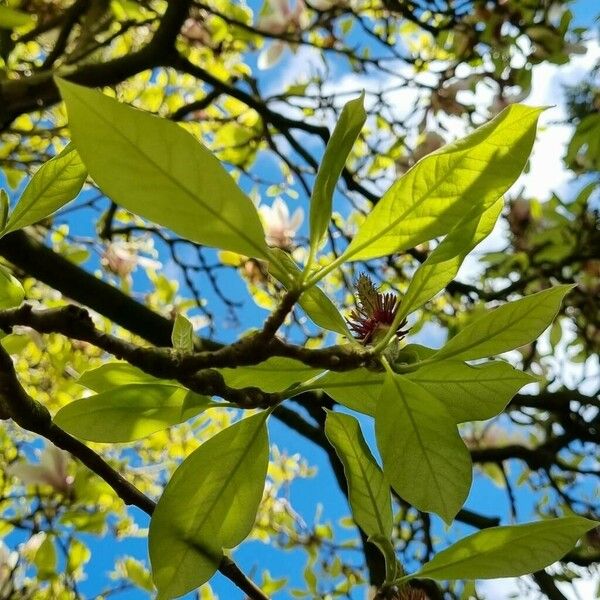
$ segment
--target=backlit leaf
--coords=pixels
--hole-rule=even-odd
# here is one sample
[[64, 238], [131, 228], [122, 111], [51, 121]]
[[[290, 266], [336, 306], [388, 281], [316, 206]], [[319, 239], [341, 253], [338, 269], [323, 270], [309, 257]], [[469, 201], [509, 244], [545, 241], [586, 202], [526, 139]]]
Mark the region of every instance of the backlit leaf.
[[464, 138], [428, 155], [414, 166], [387, 191], [360, 227], [344, 254], [348, 260], [365, 260], [395, 253], [449, 232], [474, 207], [479, 207], [479, 212], [485, 211], [507, 191], [520, 174], [525, 165], [534, 141], [537, 119], [542, 109], [513, 104], [491, 121]]
[[106, 195], [124, 208], [170, 229], [181, 236], [195, 242], [260, 258], [267, 258], [268, 250], [256, 208], [248, 197], [244, 194], [210, 151], [176, 123], [127, 106], [99, 92], [57, 78], [57, 84], [66, 103], [72, 139], [90, 174]]
[[223, 548], [233, 548], [246, 538], [251, 531], [262, 495], [268, 465], [269, 451], [265, 412], [247, 418], [225, 429], [200, 446], [176, 470], [160, 498], [150, 523], [149, 548], [154, 582], [163, 597], [170, 598], [182, 595], [202, 585], [215, 573], [223, 555]]
[[382, 457], [384, 472], [391, 485], [402, 498], [420, 510], [439, 514], [446, 523], [450, 523], [466, 500], [472, 481], [472, 465], [470, 455], [458, 432], [454, 421], [443, 403], [417, 384], [401, 376], [387, 373], [377, 406], [375, 419], [377, 443]]

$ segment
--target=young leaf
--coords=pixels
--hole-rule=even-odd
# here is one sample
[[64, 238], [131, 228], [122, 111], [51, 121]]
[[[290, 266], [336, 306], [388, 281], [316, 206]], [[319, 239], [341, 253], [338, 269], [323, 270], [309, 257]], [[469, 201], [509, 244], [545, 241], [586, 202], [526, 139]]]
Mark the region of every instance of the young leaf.
[[474, 579], [490, 579], [506, 577], [515, 577], [531, 573], [541, 569], [562, 558], [586, 532], [600, 524], [596, 522], [582, 517], [567, 517], [520, 525], [495, 527], [483, 530], [467, 537], [440, 552], [417, 572], [409, 577], [428, 578], [438, 580]]
[[[325, 329], [351, 337], [343, 317], [333, 303], [319, 287], [313, 286], [302, 294], [298, 303], [315, 324]], [[274, 261], [269, 264], [269, 272], [288, 289], [294, 287], [296, 280], [302, 272], [290, 255], [278, 249], [274, 248], [270, 250], [279, 258], [277, 265]]]
[[344, 466], [344, 471], [348, 484], [350, 504], [354, 520], [367, 536], [376, 536], [391, 537], [393, 524], [390, 489], [379, 466], [374, 459], [361, 431], [358, 421], [350, 415], [328, 411], [325, 426], [325, 434], [337, 453]]
[[128, 210], [168, 228], [183, 237], [195, 242], [259, 258], [268, 258], [268, 249], [257, 211], [250, 199], [244, 194], [210, 151], [176, 123], [152, 115], [118, 102], [101, 93], [57, 78], [57, 84], [66, 103], [72, 139], [92, 177], [107, 196]]
[[384, 377], [384, 372], [375, 372], [362, 368], [339, 372], [330, 371], [318, 380], [319, 386], [337, 402], [355, 411], [374, 416], [377, 403], [383, 385]]
[[377, 403], [375, 421], [377, 442], [383, 461], [383, 470], [390, 484], [402, 498], [420, 510], [438, 514], [449, 524], [465, 502], [471, 485], [472, 469], [470, 454], [458, 433], [454, 420], [442, 403], [423, 388], [402, 376], [387, 373], [380, 398]]
[[223, 548], [234, 548], [251, 532], [262, 495], [268, 464], [269, 447], [265, 412], [247, 418], [222, 431], [195, 450], [176, 470], [160, 498], [151, 520], [149, 535], [149, 549], [154, 581], [161, 595], [168, 597], [180, 596], [202, 585], [215, 573], [223, 554]]
[[3, 234], [18, 230], [35, 223], [51, 215], [78, 195], [84, 185], [87, 175], [86, 169], [73, 145], [69, 143], [62, 152], [42, 165], [32, 177], [11, 214]]
[[192, 323], [184, 316], [178, 313], [176, 316], [173, 327], [172, 336], [171, 336], [173, 348], [179, 351], [189, 353], [193, 352], [194, 348], [194, 333]]
[[455, 336], [448, 341], [444, 347], [433, 355], [432, 359], [438, 361], [443, 359], [470, 360], [492, 356], [520, 347], [535, 340], [552, 322], [559, 310], [564, 296], [574, 287], [571, 285], [560, 285], [512, 302], [507, 303], [477, 319], [465, 327]]
[[524, 168], [534, 142], [537, 119], [542, 109], [515, 104], [506, 109], [491, 121], [463, 139], [428, 155], [411, 169], [387, 191], [361, 226], [344, 254], [347, 260], [365, 260], [395, 253], [449, 232], [473, 207], [479, 207], [479, 212], [483, 212], [508, 190]]
[[76, 382], [81, 385], [98, 393], [105, 392], [118, 387], [133, 384], [170, 384], [178, 387], [177, 381], [161, 380], [156, 378], [125, 362], [120, 362], [115, 361], [105, 363], [98, 367], [84, 372]]
[[401, 322], [406, 316], [424, 304], [454, 279], [465, 257], [484, 239], [492, 232], [503, 206], [502, 197], [483, 213], [479, 213], [474, 216], [467, 216], [458, 223], [446, 237], [433, 251], [413, 275], [406, 293], [402, 299], [398, 320]]
[[420, 385], [444, 404], [456, 423], [489, 419], [500, 413], [512, 398], [524, 385], [537, 381], [537, 378], [516, 369], [507, 363], [500, 361], [489, 362], [475, 367], [459, 361], [445, 361], [425, 366], [413, 372], [406, 374], [407, 378]]
[[317, 173], [311, 198], [310, 211], [310, 246], [313, 253], [318, 249], [326, 233], [331, 217], [333, 196], [335, 187], [354, 144], [366, 120], [366, 113], [364, 109], [364, 91], [359, 98], [350, 101], [345, 105], [332, 135], [328, 142], [323, 158]]
[[25, 295], [24, 289], [21, 284], [8, 270], [1, 266], [0, 267], [0, 309], [5, 309], [14, 307], [19, 305], [23, 302]]
[[177, 386], [154, 384], [129, 384], [99, 394], [74, 401], [60, 409], [54, 418], [53, 422], [75, 437], [89, 441], [111, 443], [125, 443], [140, 439], [184, 421], [198, 414], [211, 405], [210, 399]]
[[282, 391], [294, 384], [303, 382], [322, 372], [322, 369], [315, 369], [295, 360], [283, 357], [272, 357], [256, 365], [218, 369], [224, 378], [225, 382], [229, 387], [240, 388], [251, 386], [256, 386], [266, 392], [275, 392]]

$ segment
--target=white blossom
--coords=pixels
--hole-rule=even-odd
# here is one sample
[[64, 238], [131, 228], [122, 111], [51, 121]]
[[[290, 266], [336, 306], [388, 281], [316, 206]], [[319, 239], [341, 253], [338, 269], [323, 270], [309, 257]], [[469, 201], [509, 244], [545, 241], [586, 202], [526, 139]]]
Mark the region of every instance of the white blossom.
[[67, 495], [71, 490], [74, 479], [68, 472], [69, 460], [69, 454], [53, 445], [48, 443], [43, 450], [38, 453], [40, 463], [32, 464], [24, 460], [20, 460], [8, 466], [6, 470], [8, 474], [17, 478], [25, 485], [49, 485], [56, 491]]
[[143, 268], [160, 269], [162, 263], [139, 254], [140, 248], [138, 243], [119, 240], [108, 244], [102, 256], [102, 263], [105, 268], [112, 273], [124, 279], [128, 279], [133, 271], [139, 266]]
[[271, 207], [263, 205], [259, 207], [259, 211], [262, 218], [268, 244], [285, 250], [290, 249], [296, 234], [302, 224], [304, 217], [304, 212], [302, 208], [298, 208], [291, 216], [287, 205], [281, 198], [276, 198]]

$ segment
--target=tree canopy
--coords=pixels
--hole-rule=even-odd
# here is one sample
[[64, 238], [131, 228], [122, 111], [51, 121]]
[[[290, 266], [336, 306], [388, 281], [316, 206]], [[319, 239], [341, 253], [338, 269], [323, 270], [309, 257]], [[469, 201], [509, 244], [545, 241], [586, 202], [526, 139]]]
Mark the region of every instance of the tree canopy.
[[[520, 578], [500, 593], [563, 600], [597, 584], [600, 556], [599, 451], [600, 246], [599, 213], [600, 134], [599, 45], [592, 12], [581, 0], [266, 0], [262, 3], [224, 0], [7, 0], [0, 3], [0, 437], [0, 599], [158, 598], [357, 598], [414, 600], [490, 598], [484, 579]], [[551, 86], [540, 106], [541, 85]]]

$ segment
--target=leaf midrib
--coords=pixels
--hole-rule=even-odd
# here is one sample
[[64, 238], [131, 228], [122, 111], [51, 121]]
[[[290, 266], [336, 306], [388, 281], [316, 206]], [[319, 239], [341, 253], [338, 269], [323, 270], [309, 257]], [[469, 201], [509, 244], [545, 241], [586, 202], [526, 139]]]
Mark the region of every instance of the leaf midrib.
[[[83, 101], [80, 96], [75, 93], [74, 96], [78, 98], [83, 104], [87, 104], [89, 109], [93, 112], [112, 130], [139, 154], [147, 160], [165, 177], [173, 183], [195, 202], [197, 202], [215, 218], [223, 222], [234, 232], [247, 242], [250, 246], [255, 248], [258, 252], [258, 256], [266, 257], [266, 250], [257, 245], [255, 241], [245, 235], [243, 230], [239, 229], [224, 216], [225, 211], [217, 212], [208, 204], [203, 201], [201, 197], [195, 194], [185, 186], [176, 178], [171, 175], [168, 171], [164, 170], [162, 165], [144, 152], [141, 147], [133, 143], [133, 141], [117, 128], [111, 127], [112, 123], [108, 120], [90, 104]], [[198, 142], [191, 136], [197, 144]], [[187, 132], [184, 133], [191, 135]]]

